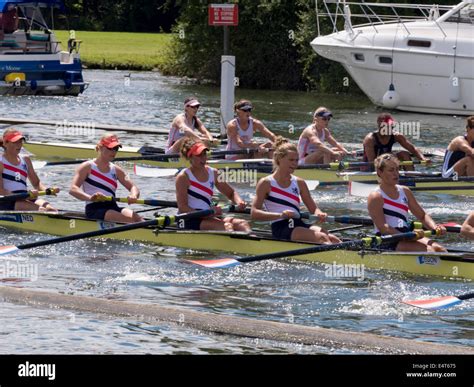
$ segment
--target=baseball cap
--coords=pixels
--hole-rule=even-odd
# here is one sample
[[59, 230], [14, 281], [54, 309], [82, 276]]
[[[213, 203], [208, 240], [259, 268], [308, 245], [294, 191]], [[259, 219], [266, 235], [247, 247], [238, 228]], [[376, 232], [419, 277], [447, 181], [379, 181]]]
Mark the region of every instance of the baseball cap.
[[196, 143], [191, 147], [187, 153], [187, 157], [189, 158], [194, 155], [197, 156], [201, 155], [203, 151], [207, 151], [209, 150], [203, 143], [199, 142], [197, 143]]
[[20, 131], [14, 130], [16, 131], [10, 131], [4, 134], [3, 137], [3, 139], [6, 143], [6, 141], [11, 142], [16, 142], [20, 140], [21, 139], [25, 139], [25, 137]]
[[99, 143], [104, 146], [110, 149], [114, 148], [118, 146], [121, 148], [122, 146], [117, 136], [115, 135], [110, 135], [112, 136], [108, 136], [101, 139]]

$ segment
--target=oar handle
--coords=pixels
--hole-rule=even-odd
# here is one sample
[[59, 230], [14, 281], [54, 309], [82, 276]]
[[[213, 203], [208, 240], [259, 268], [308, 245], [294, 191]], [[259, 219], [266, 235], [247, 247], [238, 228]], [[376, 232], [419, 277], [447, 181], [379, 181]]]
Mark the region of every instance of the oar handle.
[[[37, 196], [33, 196], [31, 191], [26, 191], [28, 192], [24, 192], [10, 195], [2, 196], [0, 196], [0, 202], [11, 201], [15, 201], [25, 199], [33, 199]], [[52, 187], [54, 188], [47, 188], [46, 190], [38, 192], [38, 196], [55, 195], [60, 192], [60, 188], [56, 188]]]
[[471, 293], [463, 294], [456, 297], [459, 298], [461, 300], [465, 300], [469, 299], [474, 298], [474, 292]]
[[182, 219], [188, 219], [208, 216], [213, 214], [215, 210], [209, 209], [207, 210], [203, 210], [171, 216], [162, 216], [151, 220], [118, 226], [109, 229], [99, 230], [79, 234], [75, 234], [62, 237], [45, 240], [16, 246], [20, 250], [44, 246], [82, 239], [107, 235], [152, 226], [166, 227]]

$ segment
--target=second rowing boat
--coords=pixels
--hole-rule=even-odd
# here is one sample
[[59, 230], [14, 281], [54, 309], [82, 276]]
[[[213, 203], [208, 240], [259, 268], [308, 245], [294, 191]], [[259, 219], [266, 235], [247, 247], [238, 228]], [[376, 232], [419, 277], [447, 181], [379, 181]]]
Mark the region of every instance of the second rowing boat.
[[[445, 253], [399, 252], [374, 249], [365, 250], [348, 250], [309, 254], [295, 257], [300, 260], [319, 262], [325, 264], [327, 270], [331, 270], [335, 267], [348, 267], [340, 265], [360, 265], [365, 268], [404, 272], [419, 275], [439, 276], [451, 279], [457, 279], [461, 278], [474, 280], [474, 251], [452, 251]], [[252, 255], [304, 248], [313, 245], [309, 243], [284, 241], [272, 238], [269, 233], [257, 233], [253, 235], [235, 232], [195, 231], [182, 230], [175, 228], [157, 229], [153, 227], [140, 229], [109, 235], [108, 239], [129, 240], [188, 249], [221, 251], [243, 255]], [[116, 224], [86, 219], [82, 213], [72, 212], [64, 212], [58, 213], [2, 211], [0, 215], [0, 226], [26, 231], [39, 232], [63, 236], [103, 229], [116, 226]]]

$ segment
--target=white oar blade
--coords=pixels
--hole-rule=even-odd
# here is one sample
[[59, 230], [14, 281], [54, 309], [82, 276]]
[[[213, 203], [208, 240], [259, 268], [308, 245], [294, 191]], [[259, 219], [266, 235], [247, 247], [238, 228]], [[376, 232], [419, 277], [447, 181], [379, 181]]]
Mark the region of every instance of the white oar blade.
[[435, 310], [447, 308], [451, 307], [458, 304], [463, 301], [454, 296], [447, 296], [425, 300], [407, 300], [402, 302], [408, 305], [428, 310]]
[[240, 262], [234, 259], [230, 258], [223, 258], [225, 259], [207, 260], [189, 260], [187, 261], [207, 268], [225, 268], [235, 266], [240, 264]]
[[349, 183], [349, 195], [354, 196], [363, 197], [367, 197], [371, 194], [370, 193], [376, 190], [378, 186], [375, 184], [367, 184], [351, 181]]
[[311, 190], [310, 191], [315, 189], [319, 186], [320, 182], [316, 180], [305, 180], [309, 190]]
[[47, 164], [47, 162], [45, 161], [38, 161], [36, 160], [32, 162], [33, 166], [34, 169], [36, 170], [44, 168]]
[[179, 170], [175, 168], [171, 169], [165, 168], [155, 168], [145, 167], [135, 164], [134, 169], [134, 173], [139, 176], [146, 177], [164, 177], [175, 176], [179, 171]]
[[5, 255], [11, 254], [16, 252], [20, 250], [15, 246], [1, 246], [0, 249], [0, 256]]

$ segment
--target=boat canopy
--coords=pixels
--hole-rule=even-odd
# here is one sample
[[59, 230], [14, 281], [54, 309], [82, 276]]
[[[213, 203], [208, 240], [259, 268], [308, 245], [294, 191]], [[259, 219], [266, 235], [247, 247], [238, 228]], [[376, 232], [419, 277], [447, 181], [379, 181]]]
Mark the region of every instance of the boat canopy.
[[0, 12], [6, 12], [10, 4], [12, 5], [27, 6], [47, 8], [51, 7], [58, 8], [61, 10], [65, 10], [65, 8], [62, 0], [43, 0], [39, 1], [25, 0], [16, 0], [10, 1], [0, 0]]

